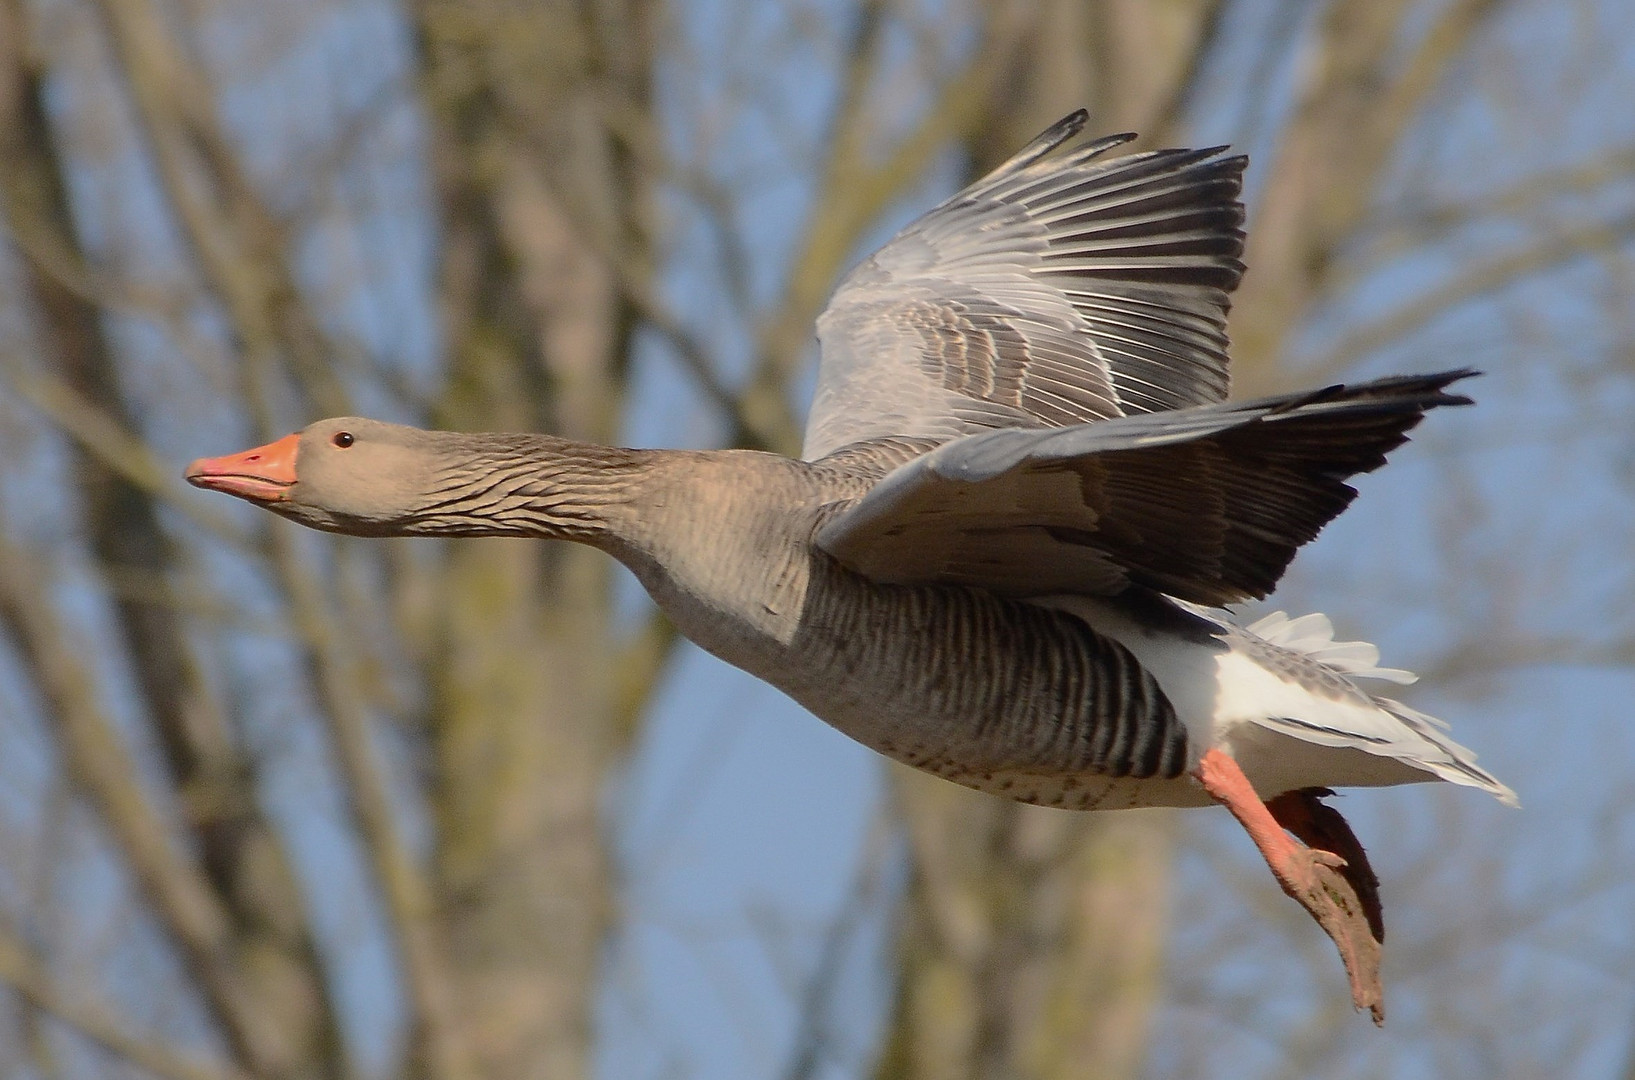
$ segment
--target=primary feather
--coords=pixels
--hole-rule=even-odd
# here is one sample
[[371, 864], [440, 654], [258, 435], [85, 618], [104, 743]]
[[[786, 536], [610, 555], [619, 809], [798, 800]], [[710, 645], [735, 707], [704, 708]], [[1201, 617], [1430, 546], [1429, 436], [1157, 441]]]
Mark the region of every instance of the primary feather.
[[851, 443], [893, 435], [943, 440], [997, 427], [1057, 426], [1219, 401], [1229, 388], [1225, 325], [1230, 293], [1242, 274], [1242, 207], [1237, 201], [1245, 159], [1210, 150], [1166, 150], [1101, 159], [1134, 136], [1113, 136], [1056, 154], [1087, 122], [1082, 110], [1058, 123], [998, 169], [915, 221], [845, 278], [817, 323], [823, 358], [802, 455], [812, 461]]

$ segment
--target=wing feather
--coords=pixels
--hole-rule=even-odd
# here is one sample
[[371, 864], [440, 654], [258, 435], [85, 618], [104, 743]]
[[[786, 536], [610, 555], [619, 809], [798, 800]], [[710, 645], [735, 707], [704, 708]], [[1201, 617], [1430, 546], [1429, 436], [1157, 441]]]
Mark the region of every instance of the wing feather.
[[1112, 595], [1138, 585], [1195, 603], [1220, 605], [1269, 594], [1296, 552], [1347, 506], [1356, 493], [1346, 479], [1379, 467], [1430, 408], [1469, 402], [1446, 387], [1474, 373], [1465, 370], [1398, 378], [1242, 403], [1220, 403], [1052, 429], [990, 431], [957, 439], [895, 468], [857, 502], [830, 520], [817, 534], [818, 545], [857, 572], [884, 582], [961, 584], [1038, 597], [1063, 592]]
[[939, 442], [997, 427], [1054, 427], [1223, 400], [1228, 386], [1225, 321], [1230, 295], [1242, 272], [1241, 157], [1223, 157], [1221, 149], [1165, 150], [1108, 158], [1102, 155], [1134, 137], [1122, 134], [1066, 148], [1087, 122], [1081, 111], [1055, 125], [997, 169], [920, 218], [846, 277], [818, 322], [823, 357], [803, 455], [814, 460], [851, 443], [892, 436]]

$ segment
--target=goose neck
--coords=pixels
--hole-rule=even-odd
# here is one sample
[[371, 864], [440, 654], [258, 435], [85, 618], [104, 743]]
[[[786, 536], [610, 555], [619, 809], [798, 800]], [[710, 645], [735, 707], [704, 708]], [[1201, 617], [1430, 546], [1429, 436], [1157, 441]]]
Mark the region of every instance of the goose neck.
[[539, 537], [601, 544], [627, 527], [634, 496], [650, 466], [654, 452], [603, 446], [536, 434], [451, 434], [428, 488], [428, 499], [416, 514], [414, 532], [431, 535], [471, 535]]

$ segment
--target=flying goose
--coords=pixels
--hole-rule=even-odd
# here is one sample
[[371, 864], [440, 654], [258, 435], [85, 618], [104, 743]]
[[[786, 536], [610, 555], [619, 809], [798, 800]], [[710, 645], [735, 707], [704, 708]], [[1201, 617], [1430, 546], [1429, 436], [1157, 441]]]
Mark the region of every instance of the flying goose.
[[706, 650], [774, 685], [836, 728], [889, 757], [997, 796], [1072, 810], [1223, 804], [1246, 828], [1284, 890], [1307, 908], [1340, 947], [1356, 1004], [1384, 1017], [1377, 968], [1382, 931], [1376, 881], [1351, 830], [1320, 798], [1332, 788], [1443, 780], [1516, 799], [1433, 719], [1373, 689], [1413, 677], [1379, 665], [1373, 645], [1335, 641], [1326, 617], [1272, 615], [1244, 626], [1223, 608], [1270, 593], [1293, 556], [1355, 497], [1346, 478], [1378, 468], [1430, 408], [1470, 403], [1449, 388], [1472, 371], [1392, 378], [1229, 403], [1226, 314], [1242, 270], [1241, 158], [1217, 148], [1106, 155], [1129, 134], [1071, 145], [1087, 121], [1082, 110], [1053, 126], [1013, 158], [911, 224], [843, 279], [817, 324], [822, 359], [801, 460], [755, 451], [640, 450], [588, 445], [547, 435], [434, 432], [353, 417], [322, 420], [262, 448], [191, 463], [185, 477], [317, 529], [366, 536], [525, 536], [571, 540], [601, 548], [630, 568], [681, 631]]

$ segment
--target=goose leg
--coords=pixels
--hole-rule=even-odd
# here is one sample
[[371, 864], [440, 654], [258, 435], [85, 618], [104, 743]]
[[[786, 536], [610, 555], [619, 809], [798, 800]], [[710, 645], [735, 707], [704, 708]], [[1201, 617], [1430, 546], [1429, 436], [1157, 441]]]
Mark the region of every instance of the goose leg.
[[1311, 848], [1334, 853], [1345, 861], [1340, 871], [1356, 893], [1374, 940], [1383, 944], [1384, 930], [1378, 878], [1372, 869], [1362, 845], [1338, 811], [1320, 801], [1322, 797], [1335, 794], [1324, 787], [1285, 792], [1266, 803], [1268, 810], [1282, 826]]
[[[1337, 812], [1317, 801], [1317, 789], [1288, 793], [1264, 804], [1233, 759], [1216, 748], [1205, 752], [1194, 774], [1208, 793], [1231, 812], [1250, 835], [1285, 893], [1300, 903], [1336, 945], [1348, 974], [1354, 1006], [1368, 1009], [1377, 1025], [1383, 1023], [1383, 990], [1379, 970], [1383, 933], [1376, 881], [1360, 844]], [[1304, 844], [1288, 834], [1294, 832]]]

